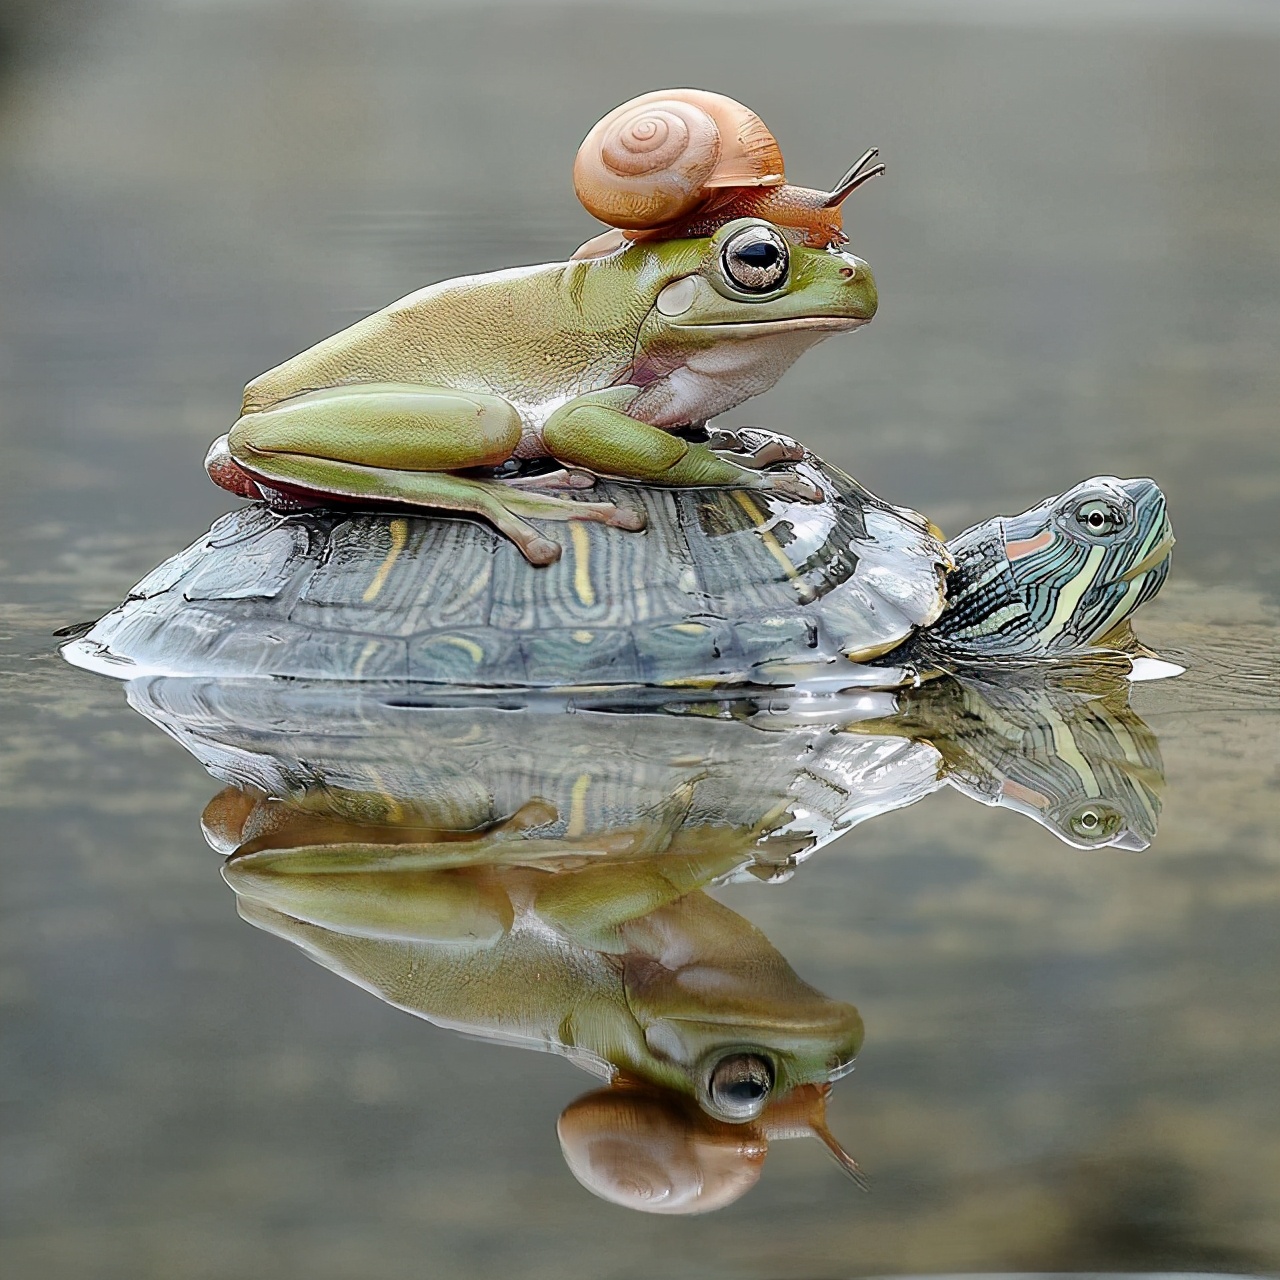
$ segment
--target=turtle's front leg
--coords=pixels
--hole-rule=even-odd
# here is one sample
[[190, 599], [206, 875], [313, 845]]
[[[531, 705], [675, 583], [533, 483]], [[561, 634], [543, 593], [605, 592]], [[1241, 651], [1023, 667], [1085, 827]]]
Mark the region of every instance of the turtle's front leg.
[[611, 478], [674, 487], [716, 487], [764, 490], [798, 500], [821, 501], [822, 492], [808, 480], [791, 471], [765, 472], [746, 467], [701, 443], [691, 442], [629, 416], [625, 411], [638, 393], [636, 387], [624, 386], [584, 395], [554, 411], [543, 429], [543, 443], [556, 460]]
[[353, 502], [394, 503], [478, 515], [492, 522], [533, 564], [547, 564], [559, 558], [562, 549], [523, 519], [591, 520], [633, 530], [643, 527], [643, 516], [610, 503], [579, 502], [511, 489], [499, 482], [452, 474], [470, 468], [499, 466], [511, 457], [521, 437], [521, 421], [515, 408], [500, 397], [411, 384], [356, 384], [302, 394], [240, 418], [228, 434], [225, 454], [212, 450], [210, 472], [216, 482], [227, 484], [226, 455], [243, 473], [285, 490]]

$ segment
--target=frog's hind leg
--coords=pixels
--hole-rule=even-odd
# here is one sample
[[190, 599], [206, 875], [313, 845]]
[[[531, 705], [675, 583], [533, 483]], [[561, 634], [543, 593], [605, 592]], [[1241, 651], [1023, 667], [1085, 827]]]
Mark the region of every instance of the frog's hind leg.
[[267, 479], [288, 487], [301, 488], [350, 501], [403, 504], [484, 517], [512, 542], [533, 565], [547, 565], [561, 558], [562, 547], [521, 518], [525, 515], [555, 520], [591, 520], [629, 529], [643, 527], [643, 519], [615, 504], [579, 502], [507, 490], [497, 482], [471, 479], [440, 472], [404, 472], [334, 462], [330, 460], [283, 455], [270, 461], [270, 470], [262, 469]]
[[227, 437], [227, 451], [235, 464], [250, 475], [282, 488], [351, 501], [404, 504], [483, 516], [511, 540], [533, 564], [548, 564], [559, 558], [562, 549], [522, 518], [594, 520], [627, 529], [643, 528], [643, 517], [609, 503], [578, 502], [511, 489], [500, 483], [451, 474], [461, 469], [499, 465], [511, 456], [521, 438], [521, 421], [513, 406], [496, 396], [401, 384], [358, 384], [300, 395], [240, 418]]

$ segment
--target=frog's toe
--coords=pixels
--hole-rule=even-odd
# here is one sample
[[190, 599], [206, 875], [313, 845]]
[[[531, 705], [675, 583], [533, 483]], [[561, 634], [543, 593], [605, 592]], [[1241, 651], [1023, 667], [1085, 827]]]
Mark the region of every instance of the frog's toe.
[[812, 503], [822, 502], [825, 493], [820, 487], [792, 470], [762, 475], [760, 487], [785, 498]]
[[520, 543], [520, 549], [528, 561], [535, 566], [545, 566], [554, 563], [560, 559], [562, 554], [562, 547], [557, 543], [540, 535]]
[[561, 469], [554, 471], [502, 480], [509, 488], [547, 492], [583, 490], [593, 488], [598, 478], [588, 472], [577, 469]]
[[644, 530], [647, 525], [647, 520], [644, 512], [638, 509], [618, 507], [610, 516], [607, 521], [609, 525], [624, 530], [636, 532]]
[[781, 463], [792, 463], [804, 460], [805, 447], [791, 438], [757, 430], [744, 429], [735, 448], [726, 448], [714, 441], [712, 447], [717, 454], [739, 465], [754, 469], [762, 469]]
[[793, 438], [774, 431], [752, 426], [745, 426], [739, 429], [742, 447], [752, 453], [758, 466], [766, 466], [781, 462], [798, 462], [804, 459], [806, 451], [804, 445]]
[[757, 457], [767, 457], [772, 461], [798, 462], [804, 459], [806, 451], [804, 446], [794, 439], [783, 436], [777, 436], [760, 447], [757, 451]]
[[231, 455], [228, 444], [228, 436], [224, 434], [214, 441], [206, 454], [205, 467], [210, 479], [218, 486], [238, 496], [255, 500], [264, 497], [260, 484], [239, 466]]

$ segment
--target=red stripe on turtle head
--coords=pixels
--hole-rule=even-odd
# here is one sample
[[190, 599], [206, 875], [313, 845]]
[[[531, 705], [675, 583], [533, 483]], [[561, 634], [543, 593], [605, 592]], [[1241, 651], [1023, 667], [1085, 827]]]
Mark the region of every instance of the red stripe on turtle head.
[[1007, 556], [1010, 561], [1014, 561], [1039, 551], [1049, 546], [1055, 540], [1055, 535], [1052, 529], [1046, 529], [1030, 538], [1006, 542], [1005, 547]]

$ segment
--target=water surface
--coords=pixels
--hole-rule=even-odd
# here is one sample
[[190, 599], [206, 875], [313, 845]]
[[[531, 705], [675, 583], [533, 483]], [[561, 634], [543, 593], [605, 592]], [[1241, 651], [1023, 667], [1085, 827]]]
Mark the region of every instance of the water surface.
[[[3, 718], [4, 1259], [15, 1273], [61, 1276], [405, 1275], [789, 1276], [1018, 1270], [1280, 1270], [1280, 954], [1275, 513], [1280, 491], [1280, 254], [1277, 36], [1266, 27], [893, 25], [825, 11], [810, 18], [529, 5], [493, 8], [109, 4], [8, 63], [0, 119], [0, 433], [0, 696]], [[779, 134], [794, 178], [818, 185], [875, 141], [891, 168], [849, 208], [853, 247], [877, 272], [882, 313], [863, 334], [829, 342], [732, 419], [794, 432], [887, 498], [920, 507], [950, 531], [1100, 472], [1159, 478], [1179, 536], [1172, 580], [1139, 629], [1190, 667], [1181, 680], [1137, 688], [1132, 705], [1158, 738], [1166, 780], [1158, 836], [1147, 850], [1074, 850], [1028, 819], [945, 790], [852, 829], [779, 884], [741, 883], [710, 891], [828, 999], [856, 1007], [867, 1032], [855, 1071], [835, 1086], [827, 1120], [872, 1180], [862, 1195], [811, 1141], [774, 1143], [758, 1185], [721, 1212], [687, 1220], [639, 1215], [589, 1196], [561, 1160], [555, 1118], [592, 1083], [563, 1059], [467, 1040], [399, 1013], [241, 920], [198, 821], [218, 785], [189, 754], [126, 707], [120, 687], [65, 667], [48, 633], [107, 609], [154, 564], [197, 536], [228, 504], [198, 468], [249, 377], [413, 287], [457, 273], [562, 256], [593, 231], [568, 187], [568, 160], [587, 125], [616, 100], [666, 82], [711, 85], [751, 101]]]

